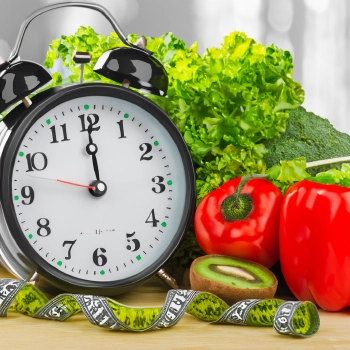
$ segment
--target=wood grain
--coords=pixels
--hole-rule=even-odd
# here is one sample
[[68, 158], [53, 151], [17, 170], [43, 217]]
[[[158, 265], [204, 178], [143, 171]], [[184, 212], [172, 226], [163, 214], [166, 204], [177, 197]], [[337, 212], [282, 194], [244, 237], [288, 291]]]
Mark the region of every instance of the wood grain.
[[[321, 326], [319, 331], [313, 337], [305, 339], [283, 336], [276, 333], [273, 328], [264, 328], [236, 326], [211, 325], [186, 314], [177, 325], [171, 328], [158, 331], [141, 333], [127, 332], [114, 332], [91, 325], [83, 315], [77, 315], [64, 322], [34, 319], [20, 314], [9, 312], [7, 318], [0, 319], [0, 349], [104, 349], [191, 349], [297, 349], [325, 349], [350, 350], [350, 307], [341, 312], [335, 313], [328, 313], [320, 310]], [[164, 283], [157, 278], [153, 278], [142, 286], [129, 293], [117, 296], [114, 299], [121, 303], [131, 306], [159, 307], [163, 305], [168, 288]], [[4, 269], [0, 267], [0, 278], [11, 277]]]

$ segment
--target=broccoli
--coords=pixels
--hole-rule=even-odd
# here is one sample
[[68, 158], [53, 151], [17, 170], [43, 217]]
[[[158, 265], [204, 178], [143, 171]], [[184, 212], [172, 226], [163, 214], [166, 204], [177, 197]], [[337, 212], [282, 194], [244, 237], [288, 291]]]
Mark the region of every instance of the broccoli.
[[[337, 131], [328, 120], [320, 117], [311, 112], [307, 112], [302, 106], [290, 111], [286, 126], [286, 130], [281, 136], [268, 140], [264, 140], [263, 143], [269, 152], [265, 157], [266, 165], [269, 168], [283, 160], [292, 160], [298, 157], [305, 157], [308, 162], [313, 161], [350, 155], [350, 135]], [[314, 176], [318, 173], [333, 168], [340, 169], [341, 164], [331, 164], [307, 169], [308, 173]]]

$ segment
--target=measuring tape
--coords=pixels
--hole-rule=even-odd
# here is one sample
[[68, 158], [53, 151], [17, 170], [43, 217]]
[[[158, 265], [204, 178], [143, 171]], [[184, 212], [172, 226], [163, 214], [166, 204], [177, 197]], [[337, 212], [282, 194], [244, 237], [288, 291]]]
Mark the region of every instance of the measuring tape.
[[64, 321], [77, 313], [82, 312], [93, 325], [114, 330], [121, 330], [141, 332], [171, 327], [177, 324], [185, 312], [192, 315], [201, 320], [216, 324], [228, 324], [254, 326], [273, 326], [276, 331], [281, 334], [303, 337], [310, 337], [318, 331], [320, 323], [319, 315], [316, 307], [312, 302], [286, 301], [278, 299], [269, 299], [265, 300], [249, 299], [241, 301], [230, 307], [220, 298], [210, 293], [190, 290], [173, 289], [168, 291], [163, 307], [157, 308], [135, 308], [126, 306], [106, 297], [90, 295], [70, 294], [61, 294], [50, 300], [38, 289], [26, 281], [5, 278], [0, 280], [0, 317], [6, 317], [8, 311], [15, 311], [36, 318]]

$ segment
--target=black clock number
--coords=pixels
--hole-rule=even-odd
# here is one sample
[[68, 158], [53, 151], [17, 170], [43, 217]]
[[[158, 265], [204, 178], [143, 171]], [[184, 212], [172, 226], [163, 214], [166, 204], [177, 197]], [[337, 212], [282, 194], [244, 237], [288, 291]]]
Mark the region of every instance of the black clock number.
[[152, 159], [154, 157], [152, 156], [146, 156], [146, 154], [150, 153], [152, 151], [152, 147], [151, 144], [147, 143], [144, 143], [140, 145], [139, 148], [141, 151], [145, 151], [142, 156], [141, 155], [140, 161], [144, 160], [148, 161]]
[[101, 252], [102, 253], [106, 253], [106, 249], [102, 248], [98, 248], [94, 251], [93, 256], [93, 262], [98, 266], [104, 266], [107, 262], [107, 257], [105, 255], [101, 254], [99, 254], [99, 249]]
[[72, 241], [64, 241], [62, 246], [64, 247], [66, 245], [70, 245], [70, 246], [68, 250], [68, 254], [65, 258], [66, 260], [70, 260], [71, 258], [71, 250], [73, 246], [76, 242], [76, 240]]
[[[100, 126], [95, 126], [99, 121], [99, 116], [96, 114], [89, 114], [86, 118], [87, 121], [90, 126], [91, 124], [91, 130], [94, 131], [98, 131], [100, 128]], [[80, 118], [81, 122], [82, 128], [81, 132], [84, 132], [88, 130], [86, 127], [85, 120], [85, 114], [83, 114], [77, 117]]]
[[119, 125], [120, 133], [121, 137], [120, 135], [119, 139], [123, 138], [127, 138], [126, 137], [124, 134], [124, 129], [123, 120], [120, 120], [120, 121], [116, 123]]
[[134, 232], [130, 234], [126, 233], [127, 242], [130, 243], [132, 242], [134, 246], [133, 248], [131, 245], [127, 245], [126, 248], [126, 249], [131, 251], [134, 252], [140, 249], [140, 243], [138, 239], [131, 239], [135, 234], [135, 232]]
[[157, 227], [157, 223], [160, 221], [156, 219], [154, 209], [152, 209], [148, 217], [145, 222], [146, 223], [152, 223], [152, 227]]
[[[56, 126], [52, 126], [50, 129], [52, 133], [52, 137], [53, 141], [49, 143], [59, 143], [59, 141], [57, 139], [56, 130]], [[63, 135], [63, 139], [60, 141], [68, 141], [71, 139], [68, 139], [67, 135], [66, 124], [61, 124], [63, 125], [60, 125], [62, 129]]]
[[30, 153], [26, 155], [27, 162], [28, 166], [28, 170], [26, 172], [34, 171], [35, 170], [40, 171], [44, 170], [47, 166], [48, 162], [47, 158], [45, 154], [41, 152], [37, 152], [32, 155], [31, 153]]
[[32, 187], [30, 186], [24, 186], [21, 190], [21, 194], [23, 198], [28, 199], [30, 200], [26, 203], [23, 199], [22, 202], [25, 205], [29, 205], [33, 203], [34, 199], [34, 191]]
[[[42, 218], [37, 221], [37, 226], [38, 224], [39, 228], [37, 231], [37, 234], [42, 237], [46, 237], [50, 235], [51, 231], [51, 230], [49, 226], [49, 220], [45, 218]], [[41, 222], [44, 221], [44, 223]]]
[[157, 187], [158, 188], [154, 187], [152, 189], [153, 192], [159, 194], [165, 191], [166, 188], [164, 184], [163, 185], [164, 177], [160, 176], [154, 176], [156, 177], [152, 178], [152, 182], [159, 186]]

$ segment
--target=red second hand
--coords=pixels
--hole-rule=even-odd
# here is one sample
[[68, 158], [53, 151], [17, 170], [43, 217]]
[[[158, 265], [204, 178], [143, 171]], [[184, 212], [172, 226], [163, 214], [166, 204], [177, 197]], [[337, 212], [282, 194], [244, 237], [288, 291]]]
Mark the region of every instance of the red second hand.
[[90, 189], [94, 191], [95, 191], [95, 186], [85, 185], [75, 183], [58, 179], [44, 177], [34, 176], [26, 174], [28, 176], [35, 178], [43, 179], [48, 180], [55, 181], [67, 184], [76, 186]]
[[55, 181], [67, 184], [81, 187], [86, 188], [93, 190], [95, 190], [95, 187], [93, 186], [79, 184], [75, 183], [62, 180], [58, 179]]

